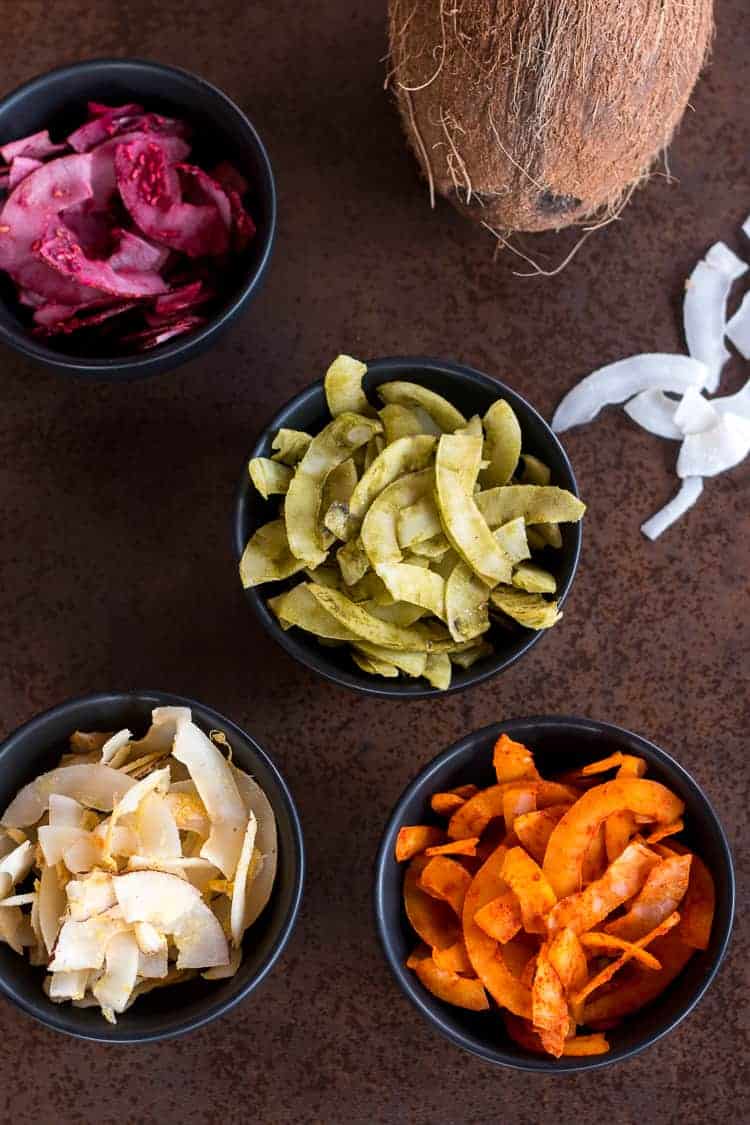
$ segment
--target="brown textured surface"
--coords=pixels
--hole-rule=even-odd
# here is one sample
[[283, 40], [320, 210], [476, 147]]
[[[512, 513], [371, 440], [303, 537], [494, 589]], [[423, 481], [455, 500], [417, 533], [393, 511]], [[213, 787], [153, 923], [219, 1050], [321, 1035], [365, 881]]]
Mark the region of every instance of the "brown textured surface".
[[[562, 624], [501, 679], [438, 704], [364, 701], [312, 677], [262, 636], [241, 595], [230, 556], [229, 515], [237, 476], [262, 419], [314, 377], [339, 348], [366, 355], [420, 352], [462, 359], [507, 379], [548, 416], [562, 391], [593, 366], [634, 351], [680, 349], [679, 300], [682, 281], [705, 246], [720, 236], [739, 249], [738, 225], [750, 208], [748, 22], [746, 0], [720, 0], [713, 66], [698, 88], [670, 157], [677, 185], [657, 176], [616, 225], [596, 234], [561, 278], [518, 281], [481, 234], [443, 205], [432, 215], [383, 86], [384, 15], [373, 2], [161, 2], [22, 1], [3, 5], [3, 88], [61, 62], [103, 53], [140, 54], [182, 64], [219, 83], [246, 108], [268, 143], [280, 191], [279, 241], [267, 285], [249, 315], [210, 356], [171, 376], [123, 387], [81, 385], [54, 377], [3, 353], [0, 401], [2, 480], [0, 734], [66, 696], [113, 687], [153, 686], [197, 696], [246, 726], [275, 756], [295, 792], [306, 830], [310, 872], [301, 920], [287, 954], [268, 982], [239, 1012], [189, 1038], [148, 1048], [106, 1049], [64, 1040], [0, 1002], [0, 1119], [15, 1122], [433, 1122], [597, 1122], [739, 1121], [748, 1109], [742, 1074], [749, 1044], [739, 996], [747, 986], [747, 927], [741, 918], [729, 960], [699, 1011], [671, 1037], [631, 1063], [586, 1078], [542, 1079], [489, 1069], [436, 1037], [398, 993], [379, 954], [370, 917], [371, 866], [381, 827], [401, 788], [433, 754], [471, 728], [528, 711], [575, 711], [635, 728], [673, 752], [704, 786], [720, 811], [737, 852], [747, 845], [746, 680], [749, 463], [708, 483], [699, 507], [655, 546], [640, 537], [638, 523], [672, 494], [674, 446], [643, 434], [615, 411], [565, 440], [589, 506], [581, 569]], [[723, 385], [733, 390], [748, 373], [735, 359]], [[529, 244], [556, 257], [561, 243], [545, 235]]]

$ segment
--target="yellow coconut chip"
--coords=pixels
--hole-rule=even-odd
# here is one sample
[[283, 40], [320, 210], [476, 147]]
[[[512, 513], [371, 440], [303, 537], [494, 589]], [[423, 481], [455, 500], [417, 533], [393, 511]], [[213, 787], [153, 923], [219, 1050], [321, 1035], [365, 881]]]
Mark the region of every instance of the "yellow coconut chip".
[[512, 477], [518, 463], [521, 452], [521, 429], [515, 414], [509, 404], [503, 400], [498, 400], [489, 409], [484, 417], [485, 437], [483, 451], [483, 457], [488, 463], [482, 474], [483, 480], [487, 487], [505, 485]]
[[261, 496], [266, 500], [272, 495], [286, 493], [294, 471], [289, 467], [265, 457], [258, 457], [250, 460], [248, 467], [249, 476], [254, 486]]
[[381, 384], [378, 388], [378, 395], [385, 404], [396, 403], [414, 409], [424, 411], [440, 428], [443, 432], [450, 433], [467, 425], [467, 419], [449, 402], [442, 396], [419, 384], [401, 380], [397, 380]]
[[366, 365], [350, 356], [341, 353], [329, 367], [324, 378], [324, 388], [329, 412], [333, 418], [345, 412], [351, 412], [363, 415], [374, 413], [362, 388], [362, 381], [367, 371]]

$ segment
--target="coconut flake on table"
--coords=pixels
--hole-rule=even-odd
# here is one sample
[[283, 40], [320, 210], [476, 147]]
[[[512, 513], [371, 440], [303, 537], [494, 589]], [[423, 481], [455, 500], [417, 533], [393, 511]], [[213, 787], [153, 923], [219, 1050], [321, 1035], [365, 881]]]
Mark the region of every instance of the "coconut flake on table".
[[750, 420], [750, 381], [749, 379], [741, 389], [741, 390], [732, 395], [718, 397], [711, 400], [711, 404], [715, 410], [721, 413], [732, 413]]
[[565, 395], [554, 414], [551, 425], [556, 433], [593, 420], [604, 406], [622, 403], [643, 391], [652, 389], [681, 394], [691, 386], [702, 387], [708, 376], [708, 368], [695, 357], [663, 353], [647, 353], [616, 361], [598, 369], [583, 379]]
[[703, 480], [699, 477], [690, 477], [683, 480], [677, 494], [660, 510], [641, 525], [641, 530], [644, 535], [653, 540], [657, 538], [692, 507], [700, 497], [703, 487]]
[[725, 413], [720, 416], [713, 426], [700, 432], [687, 434], [680, 449], [677, 464], [677, 475], [683, 478], [698, 476], [712, 476], [738, 465], [750, 452], [750, 420], [731, 413]]
[[697, 388], [688, 388], [677, 406], [674, 415], [674, 422], [682, 435], [686, 435], [700, 433], [716, 424], [718, 416], [711, 403], [703, 397], [702, 393]]
[[738, 309], [728, 321], [726, 325], [725, 333], [727, 337], [745, 359], [750, 359], [750, 291], [744, 297]]
[[652, 389], [641, 392], [624, 405], [624, 410], [632, 420], [652, 434], [668, 439], [680, 440], [684, 434], [675, 423], [674, 417], [678, 404], [677, 400], [669, 397], [661, 390]]
[[722, 242], [716, 242], [708, 251], [705, 258], [698, 262], [687, 281], [683, 309], [684, 330], [689, 354], [705, 363], [709, 372], [705, 386], [708, 391], [713, 392], [717, 389], [722, 369], [730, 355], [724, 343], [727, 301], [733, 283], [747, 271], [748, 265]]

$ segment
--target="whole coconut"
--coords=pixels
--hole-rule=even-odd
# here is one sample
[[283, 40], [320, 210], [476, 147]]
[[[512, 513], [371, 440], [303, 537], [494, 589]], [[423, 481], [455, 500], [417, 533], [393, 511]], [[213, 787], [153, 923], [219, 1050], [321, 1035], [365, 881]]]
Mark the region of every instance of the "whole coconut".
[[389, 0], [390, 84], [395, 91], [405, 130], [430, 185], [470, 217], [505, 231], [536, 231], [570, 225], [594, 214], [612, 214], [673, 136], [705, 57], [712, 33], [712, 0]]

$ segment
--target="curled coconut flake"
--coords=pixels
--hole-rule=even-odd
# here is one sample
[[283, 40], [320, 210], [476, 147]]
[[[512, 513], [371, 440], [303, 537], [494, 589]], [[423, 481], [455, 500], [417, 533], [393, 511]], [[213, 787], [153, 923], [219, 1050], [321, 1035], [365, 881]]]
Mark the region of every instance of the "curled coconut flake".
[[696, 388], [688, 388], [677, 406], [674, 416], [675, 423], [682, 435], [700, 433], [712, 427], [718, 421], [718, 416], [711, 403], [703, 397], [701, 391]]
[[749, 379], [741, 390], [732, 395], [715, 398], [711, 400], [711, 404], [714, 409], [721, 414], [730, 413], [740, 416], [746, 419], [750, 420], [750, 381]]
[[691, 356], [705, 363], [708, 373], [705, 385], [707, 390], [713, 392], [718, 388], [722, 368], [730, 355], [724, 344], [727, 299], [734, 281], [745, 273], [749, 267], [722, 242], [717, 242], [709, 250], [704, 259], [697, 263], [686, 284], [686, 291], [683, 306], [683, 319], [686, 342]]
[[726, 335], [745, 359], [750, 359], [750, 291], [744, 297], [738, 309], [728, 321], [725, 330]]
[[690, 386], [702, 387], [708, 375], [708, 368], [698, 360], [688, 356], [656, 353], [648, 353], [628, 357], [600, 368], [584, 378], [565, 395], [554, 414], [551, 425], [554, 432], [562, 432], [574, 426], [593, 420], [604, 406], [622, 402], [645, 390], [653, 389], [681, 394]]
[[701, 477], [690, 477], [683, 480], [678, 493], [660, 510], [642, 524], [641, 529], [642, 533], [653, 541], [657, 538], [684, 514], [688, 509], [694, 505], [700, 496], [703, 488], [703, 483]]
[[750, 420], [731, 413], [723, 413], [712, 427], [702, 432], [687, 434], [681, 446], [677, 464], [677, 473], [681, 478], [701, 476], [712, 476], [731, 468], [745, 459], [750, 451]]
[[684, 434], [675, 424], [674, 417], [678, 402], [669, 397], [661, 390], [652, 389], [643, 391], [625, 404], [624, 410], [631, 419], [647, 431], [662, 438], [680, 440]]

